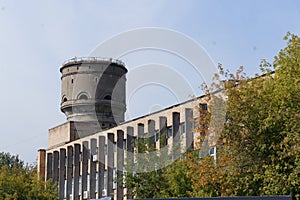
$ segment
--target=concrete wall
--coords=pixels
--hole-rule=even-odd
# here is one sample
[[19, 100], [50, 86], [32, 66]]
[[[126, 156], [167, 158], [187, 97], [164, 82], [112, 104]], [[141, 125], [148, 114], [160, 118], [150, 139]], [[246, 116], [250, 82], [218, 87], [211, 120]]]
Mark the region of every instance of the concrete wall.
[[67, 122], [63, 124], [53, 128], [49, 129], [48, 134], [48, 148], [51, 148], [57, 146], [62, 145], [71, 141], [71, 127], [70, 122]]
[[[167, 148], [170, 152], [178, 143], [181, 148], [179, 152], [176, 152], [175, 159], [184, 151], [195, 145], [195, 139], [196, 135], [193, 132], [194, 119], [197, 118], [198, 112], [197, 106], [201, 103], [205, 103], [205, 98], [201, 98], [189, 101], [182, 104], [176, 105], [160, 111], [129, 121], [123, 123], [116, 127], [103, 131], [71, 141], [67, 142], [66, 132], [72, 130], [65, 123], [59, 128], [57, 127], [48, 134], [57, 133], [56, 137], [49, 137], [51, 146], [46, 152], [47, 156], [45, 173], [53, 176], [58, 173], [60, 177], [55, 180], [59, 180], [61, 185], [63, 184], [61, 176], [67, 172], [66, 183], [66, 187], [71, 187], [69, 182], [73, 179], [76, 180], [73, 185], [75, 193], [71, 195], [76, 199], [82, 199], [85, 190], [89, 196], [98, 198], [106, 195], [102, 195], [102, 188], [106, 189], [106, 194], [113, 195], [115, 199], [123, 199], [123, 195], [126, 194], [126, 189], [122, 185], [118, 185], [112, 181], [117, 176], [120, 178], [119, 172], [123, 166], [124, 160], [127, 156], [134, 155], [134, 149], [129, 145], [127, 140], [131, 140], [139, 134], [143, 135], [146, 133], [157, 133], [161, 126], [161, 119], [165, 119], [168, 130], [171, 126], [173, 131], [167, 141]], [[58, 166], [54, 163], [67, 163], [66, 168], [54, 169]], [[154, 145], [157, 149], [161, 149], [160, 140], [157, 140]], [[65, 198], [69, 199], [71, 192], [67, 190], [68, 197], [60, 196], [61, 199]], [[60, 140], [64, 140], [65, 144], [58, 145]], [[127, 143], [127, 149], [122, 149], [124, 143]], [[90, 126], [83, 126], [83, 131]], [[62, 137], [60, 138], [57, 136], [60, 131]], [[183, 132], [181, 124], [185, 124]], [[59, 153], [64, 153], [61, 156], [55, 155]], [[151, 135], [147, 134], [147, 137], [154, 137]], [[72, 175], [68, 172], [72, 169]], [[106, 182], [106, 188], [104, 188], [104, 182]], [[106, 175], [107, 180], [103, 181]], [[65, 159], [64, 162], [58, 160]], [[73, 160], [72, 165], [70, 160]]]

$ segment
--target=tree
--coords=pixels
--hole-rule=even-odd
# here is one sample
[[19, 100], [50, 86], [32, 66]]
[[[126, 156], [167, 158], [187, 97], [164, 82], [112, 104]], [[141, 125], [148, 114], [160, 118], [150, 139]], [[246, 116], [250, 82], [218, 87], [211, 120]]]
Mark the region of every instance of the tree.
[[0, 152], [0, 168], [5, 165], [9, 167], [10, 169], [15, 165], [19, 167], [21, 167], [25, 164], [24, 163], [23, 161], [19, 159], [18, 154], [17, 156], [11, 155], [9, 154], [11, 153], [8, 153]]
[[300, 144], [300, 113], [300, 43], [300, 39], [298, 36], [288, 33], [285, 39], [289, 41], [287, 47], [280, 51], [274, 62], [275, 76], [272, 89], [273, 89], [273, 97], [269, 103], [273, 106], [272, 111], [274, 112], [269, 112], [263, 127], [266, 130], [274, 131], [274, 136], [276, 133], [278, 139], [269, 148], [272, 153], [270, 156], [270, 162], [263, 165], [265, 170], [262, 191], [267, 194], [290, 194], [295, 198], [300, 199]]
[[[200, 111], [199, 123], [206, 123], [213, 120], [208, 130], [202, 131], [202, 126], [196, 131], [204, 133], [198, 138], [199, 149], [205, 149], [204, 142], [208, 135], [215, 134], [214, 142], [218, 149], [216, 161], [209, 157], [191, 159], [188, 163], [187, 170], [191, 171], [190, 176], [192, 183], [192, 196], [200, 196], [205, 197], [216, 196], [290, 195], [295, 199], [300, 199], [300, 131], [299, 116], [300, 104], [300, 37], [288, 33], [286, 37], [287, 47], [280, 51], [272, 66], [264, 60], [261, 65], [262, 75], [252, 78], [247, 77], [241, 68], [234, 74], [224, 70], [220, 64], [220, 74], [216, 75], [216, 81], [212, 88], [204, 87], [210, 102], [207, 115], [202, 116]], [[227, 99], [226, 106], [226, 122], [224, 127], [218, 125], [223, 120], [217, 119], [211, 114], [214, 109], [222, 113], [219, 96], [211, 92], [220, 89], [224, 91]]]
[[[139, 174], [134, 176], [132, 189], [136, 191], [139, 197], [177, 197], [190, 196], [197, 197], [232, 196], [290, 195], [295, 199], [300, 199], [300, 98], [300, 38], [295, 35], [288, 33], [285, 38], [287, 45], [275, 58], [272, 65], [263, 60], [260, 67], [263, 75], [258, 75], [254, 78], [246, 77], [241, 67], [235, 74], [223, 70], [222, 65], [219, 65], [220, 73], [214, 77], [216, 81], [212, 88], [204, 87], [209, 104], [209, 109], [205, 112], [199, 107], [200, 116], [197, 131], [200, 135], [198, 139], [198, 149], [187, 153], [184, 158], [175, 162], [156, 173]], [[217, 157], [205, 156], [211, 145], [217, 146]], [[211, 92], [216, 91], [225, 91], [225, 95]], [[224, 110], [224, 96], [226, 100], [226, 118]], [[151, 191], [145, 196], [139, 195], [145, 191]], [[217, 116], [213, 113], [222, 113]], [[141, 162], [147, 164], [147, 160]]]
[[[156, 198], [179, 197], [185, 197], [190, 196], [189, 192], [192, 192], [191, 183], [186, 170], [186, 159], [178, 159], [174, 162], [171, 161], [172, 153], [168, 152], [168, 148], [163, 148], [158, 151], [156, 151], [154, 146], [151, 143], [151, 136], [145, 139], [139, 139], [136, 145], [135, 163], [133, 163], [127, 159], [125, 168], [127, 172], [125, 180], [125, 187], [128, 189], [127, 196], [131, 197], [140, 198]], [[163, 131], [161, 135], [166, 135]], [[118, 181], [121, 183], [122, 179]]]
[[8, 153], [0, 153], [0, 164], [1, 162], [0, 171], [0, 199], [8, 200], [31, 199], [57, 199], [58, 195], [57, 191], [57, 187], [52, 185], [50, 181], [45, 182], [38, 179], [37, 174], [36, 168], [33, 166], [25, 166], [23, 161], [18, 158], [18, 156], [13, 156]]
[[230, 162], [223, 164], [223, 169], [227, 172], [225, 177], [219, 177], [226, 180], [224, 185], [229, 187], [222, 191], [221, 195], [290, 195], [294, 198], [300, 199], [300, 181], [299, 177], [300, 173], [299, 167], [300, 155], [300, 126], [299, 121], [300, 117], [299, 113], [300, 107], [300, 38], [294, 35], [288, 33], [285, 39], [288, 40], [287, 47], [280, 51], [272, 65], [264, 61], [261, 66], [262, 71], [265, 75], [251, 79], [238, 73], [235, 75], [221, 71], [221, 75], [226, 77], [228, 81], [222, 82], [228, 98], [227, 105], [227, 121], [221, 135], [222, 146], [219, 157], [227, 158], [231, 158]]
[[[126, 170], [125, 182], [125, 186], [128, 190], [127, 191], [127, 197], [144, 198], [155, 198], [160, 197], [161, 193], [161, 189], [167, 187], [164, 176], [163, 177], [164, 172], [161, 166], [159, 154], [158, 153], [153, 145], [151, 145], [151, 137], [145, 137], [143, 138], [138, 138], [133, 146], [135, 147], [135, 151], [134, 155], [127, 156], [125, 168]], [[120, 184], [124, 180], [118, 180]]]

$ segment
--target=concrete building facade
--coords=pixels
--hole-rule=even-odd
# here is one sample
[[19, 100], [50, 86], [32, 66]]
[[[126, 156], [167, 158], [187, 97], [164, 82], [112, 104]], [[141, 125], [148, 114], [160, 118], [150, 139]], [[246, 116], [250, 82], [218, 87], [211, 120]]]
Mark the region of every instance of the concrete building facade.
[[[119, 172], [124, 172], [126, 163], [130, 161], [134, 162], [137, 151], [135, 142], [141, 138], [148, 138], [158, 152], [164, 148], [171, 149], [176, 146], [180, 145], [178, 156], [194, 146], [198, 135], [194, 132], [195, 120], [199, 114], [197, 107], [201, 104], [207, 109], [205, 96], [199, 97], [129, 121], [124, 121], [124, 114], [126, 110], [125, 98], [126, 74], [127, 70], [122, 62], [111, 59], [89, 58], [80, 58], [68, 61], [61, 67], [62, 79], [62, 94], [61, 111], [67, 116], [67, 122], [50, 129], [48, 135], [48, 148], [39, 150], [38, 154], [38, 166], [39, 176], [58, 184], [59, 190], [59, 199], [94, 199], [109, 196], [119, 199], [125, 199], [127, 190], [122, 183], [116, 183], [115, 179], [123, 179]], [[174, 160], [178, 157], [174, 154]]]

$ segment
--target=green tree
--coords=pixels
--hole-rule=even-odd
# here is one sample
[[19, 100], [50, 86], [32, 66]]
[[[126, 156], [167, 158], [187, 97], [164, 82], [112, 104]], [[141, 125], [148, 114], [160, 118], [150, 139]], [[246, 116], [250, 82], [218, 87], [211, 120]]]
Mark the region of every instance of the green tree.
[[226, 163], [224, 169], [228, 172], [226, 176], [220, 177], [225, 179], [228, 187], [222, 195], [292, 195], [293, 198], [300, 199], [300, 181], [299, 177], [300, 173], [299, 167], [300, 153], [300, 126], [299, 122], [300, 100], [300, 39], [296, 35], [289, 34], [284, 38], [288, 40], [287, 47], [280, 51], [272, 65], [264, 61], [261, 66], [262, 72], [267, 74], [253, 79], [243, 76], [239, 72], [235, 75], [221, 71], [221, 75], [225, 75], [227, 81], [223, 82], [228, 97], [227, 106], [227, 121], [221, 135], [221, 139], [223, 143], [221, 155], [225, 158], [231, 158], [230, 162]]
[[[207, 99], [210, 103], [207, 111], [203, 112], [199, 106], [200, 117], [196, 132], [200, 133], [198, 140], [198, 148], [193, 152], [188, 152], [185, 157], [164, 168], [154, 172], [131, 175], [132, 180], [127, 182], [127, 186], [136, 192], [137, 197], [143, 198], [148, 197], [185, 197], [192, 196], [196, 197], [235, 196], [290, 195], [295, 199], [300, 199], [300, 113], [300, 37], [288, 33], [286, 37], [287, 45], [275, 58], [274, 63], [270, 64], [263, 60], [261, 66], [262, 75], [252, 78], [246, 76], [241, 68], [234, 74], [224, 70], [220, 64], [220, 74], [215, 77], [217, 81], [213, 86], [213, 91], [222, 89], [225, 93], [226, 100], [226, 116], [225, 124], [223, 124], [225, 114], [223, 96], [218, 93], [211, 93], [212, 88], [203, 87], [207, 93]], [[217, 146], [217, 160], [209, 156], [204, 157], [198, 155], [204, 155], [211, 144]], [[147, 167], [148, 155], [140, 160], [143, 167]], [[207, 140], [212, 134], [216, 137], [210, 137], [213, 141]], [[145, 148], [143, 152], [151, 152]], [[217, 116], [213, 113], [222, 113]]]
[[[263, 60], [260, 67], [264, 75], [251, 78], [246, 76], [241, 68], [234, 74], [224, 70], [220, 64], [220, 74], [216, 75], [216, 82], [213, 86], [213, 90], [204, 86], [210, 105], [206, 116], [200, 114], [197, 132], [204, 133], [198, 137], [199, 150], [205, 149], [205, 139], [209, 134], [215, 133], [214, 142], [217, 146], [217, 161], [208, 156], [201, 159], [195, 155], [188, 161], [187, 170], [192, 183], [192, 196], [210, 197], [216, 196], [290, 195], [295, 199], [300, 199], [300, 131], [300, 46], [300, 37], [288, 33], [286, 37], [287, 47], [280, 51], [272, 65]], [[227, 99], [226, 112], [226, 122], [224, 127], [219, 126], [223, 116], [213, 116], [212, 111], [223, 112], [219, 95], [210, 92], [221, 89], [224, 91]], [[210, 120], [210, 130], [203, 130], [201, 123], [205, 123]]]
[[0, 153], [0, 164], [1, 162], [0, 171], [0, 199], [8, 200], [12, 200], [37, 199], [57, 199], [58, 195], [56, 186], [52, 185], [50, 181], [45, 182], [37, 178], [37, 172], [34, 166], [26, 166], [22, 163], [25, 163], [19, 159], [18, 156], [13, 156], [8, 153]]
[[11, 155], [9, 154], [11, 153], [0, 152], [0, 167], [1, 167], [5, 165], [9, 167], [10, 169], [15, 165], [19, 167], [23, 167], [24, 163], [23, 161], [19, 159], [18, 154], [17, 156]]
[[[135, 148], [135, 154], [134, 158], [127, 156], [125, 168], [127, 172], [125, 178], [125, 186], [128, 190], [127, 195], [128, 197], [143, 198], [155, 198], [160, 197], [161, 193], [161, 189], [167, 187], [166, 184], [165, 177], [163, 176], [164, 172], [161, 166], [159, 153], [156, 151], [154, 146], [150, 144], [149, 138], [140, 138], [136, 141]], [[117, 180], [120, 182], [123, 180]]]
[[190, 178], [191, 172], [191, 171], [188, 167], [191, 158], [187, 157], [191, 154], [187, 153], [184, 158], [180, 158], [168, 166], [164, 168], [164, 172], [163, 175], [165, 180], [168, 187], [162, 188], [161, 189], [161, 197], [191, 197], [192, 195], [192, 182]]

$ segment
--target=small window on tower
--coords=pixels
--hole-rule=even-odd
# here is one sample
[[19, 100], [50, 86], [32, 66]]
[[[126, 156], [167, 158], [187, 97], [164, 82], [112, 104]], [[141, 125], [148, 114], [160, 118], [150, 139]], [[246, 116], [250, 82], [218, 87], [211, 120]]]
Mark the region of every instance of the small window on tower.
[[107, 95], [103, 98], [106, 100], [111, 100], [111, 95]]
[[85, 94], [80, 94], [82, 95], [79, 95], [78, 99], [85, 100], [89, 99], [87, 98], [89, 97]]

